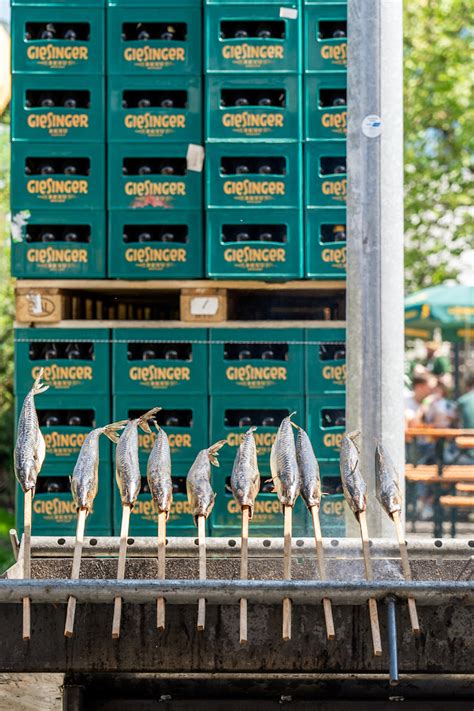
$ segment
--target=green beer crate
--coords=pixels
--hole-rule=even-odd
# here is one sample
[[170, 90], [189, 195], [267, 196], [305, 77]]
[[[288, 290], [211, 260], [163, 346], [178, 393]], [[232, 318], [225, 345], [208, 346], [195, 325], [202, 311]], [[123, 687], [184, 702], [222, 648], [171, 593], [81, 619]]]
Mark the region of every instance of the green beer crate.
[[345, 505], [344, 494], [332, 494], [322, 497], [319, 514], [320, 521], [323, 537], [335, 537], [340, 538], [346, 536]]
[[305, 348], [306, 378], [305, 392], [309, 394], [319, 394], [344, 393], [346, 386], [346, 332], [344, 328], [315, 328], [313, 329], [306, 329], [305, 334], [306, 344]]
[[14, 328], [15, 346], [15, 392], [24, 395], [29, 392], [35, 379], [43, 367], [43, 382], [49, 385], [49, 389], [37, 399], [36, 403], [38, 407], [47, 402], [55, 404], [58, 396], [83, 396], [108, 395], [110, 391], [110, 358], [109, 329], [99, 328], [44, 328]]
[[[173, 75], [155, 77], [151, 86], [149, 77], [126, 77], [110, 76], [108, 83], [108, 140], [120, 142], [181, 142], [202, 143], [202, 94], [200, 77]], [[140, 103], [146, 103], [145, 107], [140, 107]], [[166, 102], [172, 102], [172, 108]]]
[[305, 112], [304, 133], [305, 139], [345, 139], [347, 132], [347, 99], [346, 94], [347, 74], [338, 72], [324, 72], [326, 73], [306, 74], [304, 79]]
[[174, 209], [179, 210], [202, 209], [202, 173], [194, 170], [188, 170], [187, 163], [188, 144], [132, 144], [116, 144], [108, 154], [108, 193], [109, 209], [127, 209], [131, 208], [142, 209], [165, 210]]
[[158, 399], [163, 392], [174, 395], [199, 395], [208, 397], [208, 330], [203, 328], [183, 328], [179, 329], [163, 328], [123, 328], [113, 330], [113, 371], [112, 388], [114, 395], [155, 395]]
[[306, 72], [321, 71], [334, 71], [345, 72], [347, 68], [347, 3], [332, 3], [326, 2], [325, 4], [315, 3], [306, 3], [304, 9], [304, 35], [305, 39], [304, 50], [304, 68]]
[[230, 71], [235, 72], [301, 72], [301, 21], [298, 17], [299, 12], [297, 3], [278, 4], [264, 3], [250, 6], [243, 4], [230, 4], [208, 5], [205, 12], [206, 32], [206, 72]]
[[[241, 536], [241, 515], [240, 508], [232, 493], [230, 481], [233, 465], [233, 460], [221, 460], [219, 468], [212, 468], [212, 485], [216, 494], [215, 504], [209, 520], [211, 525], [211, 536]], [[261, 480], [261, 489], [256, 499], [252, 518], [249, 525], [249, 537], [283, 537], [283, 515], [277, 494], [271, 491], [273, 485], [267, 481], [271, 479], [269, 464], [259, 463], [259, 468]], [[300, 496], [293, 509], [292, 528], [293, 536], [309, 536], [309, 516]]]
[[306, 205], [314, 207], [345, 207], [347, 190], [346, 145], [346, 141], [340, 140], [336, 141], [308, 141], [305, 145], [305, 183]]
[[257, 451], [262, 468], [269, 463], [271, 447], [275, 439], [277, 430], [282, 419], [295, 411], [294, 421], [304, 427], [305, 423], [304, 397], [296, 396], [281, 396], [276, 399], [269, 395], [255, 396], [251, 397], [244, 393], [240, 395], [217, 396], [211, 397], [210, 403], [211, 421], [211, 438], [212, 442], [223, 439], [227, 441], [227, 446], [221, 450], [221, 458], [233, 460], [244, 435], [248, 430], [250, 426], [258, 426], [255, 435]]
[[[174, 395], [168, 392], [163, 394], [147, 395], [113, 396], [113, 408], [114, 418], [118, 420], [137, 417], [156, 406], [161, 406], [162, 410], [157, 413], [156, 418], [158, 424], [164, 428], [169, 440], [172, 462], [181, 462], [193, 459], [199, 451], [209, 446], [208, 435], [208, 397], [193, 395]], [[139, 429], [138, 439], [140, 461], [146, 462], [153, 447], [156, 429], [152, 426], [152, 434], [148, 434]]]
[[104, 213], [98, 210], [84, 211], [39, 210], [16, 211], [12, 216], [11, 231], [12, 246], [11, 251], [12, 274], [21, 278], [102, 278], [106, 276], [106, 261], [105, 256], [106, 242]]
[[189, 279], [202, 278], [204, 273], [203, 258], [203, 220], [202, 213], [196, 210], [164, 211], [143, 211], [138, 214], [132, 210], [112, 210], [108, 216], [109, 228], [108, 277], [131, 279]]
[[[106, 425], [110, 422], [110, 409], [109, 396], [98, 394], [94, 397], [85, 395], [77, 396], [65, 395], [47, 399], [44, 395], [39, 396], [35, 402], [41, 431], [45, 440], [46, 448], [45, 466], [56, 465], [62, 465], [70, 469], [74, 466], [81, 447], [87, 435], [92, 429]], [[100, 439], [100, 458], [106, 461], [110, 461], [110, 441], [103, 435]], [[17, 395], [16, 402], [16, 423], [23, 403], [23, 397]], [[52, 418], [59, 420], [57, 425]], [[79, 418], [76, 425], [74, 418]]]
[[303, 256], [301, 216], [299, 210], [264, 210], [260, 209], [234, 210], [212, 208], [207, 211], [207, 276], [214, 278], [229, 278], [248, 279], [263, 278], [267, 280], [297, 279], [303, 276]]
[[[167, 537], [174, 536], [192, 536], [197, 537], [197, 529], [192, 514], [186, 491], [186, 477], [193, 461], [173, 463], [172, 475], [173, 487], [173, 499], [169, 518], [166, 525], [166, 531]], [[130, 520], [130, 536], [157, 536], [158, 509], [149, 490], [146, 475], [146, 463], [141, 462], [142, 485], [139, 496], [132, 510]], [[114, 490], [113, 496], [114, 516], [114, 529], [116, 536], [120, 533], [122, 513], [122, 507], [119, 490], [115, 480], [113, 484]]]
[[306, 414], [307, 430], [315, 451], [317, 458], [330, 460], [339, 458], [340, 445], [345, 429], [345, 394], [340, 394], [311, 396], [306, 398]]
[[208, 143], [206, 147], [207, 164], [206, 169], [206, 199], [208, 207], [247, 208], [297, 208], [301, 205], [302, 157], [301, 146], [297, 143], [265, 143], [224, 142], [220, 143]]
[[[37, 480], [36, 492], [32, 504], [32, 535], [53, 536], [75, 536], [77, 520], [77, 513], [70, 489], [70, 477], [73, 471], [73, 465], [69, 467], [45, 464]], [[112, 481], [111, 464], [107, 461], [100, 461], [99, 466], [99, 486], [92, 513], [86, 517], [85, 530], [85, 536], [103, 536], [112, 535]], [[16, 483], [16, 527], [20, 534], [23, 533], [24, 496], [20, 486]]]
[[103, 144], [43, 144], [24, 141], [13, 141], [11, 159], [12, 183], [15, 187], [12, 197], [12, 203], [15, 212], [17, 206], [21, 209], [48, 208], [52, 207], [71, 210], [94, 209], [105, 209], [105, 160]]
[[[160, 11], [168, 9], [168, 4], [163, 7], [161, 0], [141, 0], [137, 3], [132, 0], [105, 0], [108, 8], [120, 7], [123, 8], [136, 8], [137, 4], [141, 8], [155, 8], [155, 12], [158, 8]], [[202, 0], [176, 0], [176, 2], [172, 3], [172, 6], [185, 6], [187, 10], [193, 8], [196, 6], [201, 8], [202, 4]]]
[[12, 139], [17, 140], [49, 142], [75, 141], [90, 142], [103, 142], [105, 138], [105, 113], [104, 80], [101, 76], [77, 76], [73, 78], [66, 76], [59, 77], [49, 74], [21, 74], [15, 76], [13, 83], [12, 114]]
[[[92, 7], [89, 1], [86, 13], [83, 7], [72, 7], [64, 0], [64, 3], [55, 5], [35, 5], [15, 6], [12, 10], [12, 69], [14, 73], [37, 72], [69, 75], [80, 74], [103, 74], [105, 69], [104, 59], [105, 33], [105, 25], [104, 10], [99, 7]], [[47, 29], [48, 24], [53, 25], [54, 31]], [[71, 38], [71, 31], [75, 34], [75, 38]]]
[[210, 361], [209, 382], [211, 395], [240, 395], [246, 393], [251, 396], [260, 395], [301, 395], [304, 391], [304, 330], [295, 328], [275, 329], [247, 329], [213, 328], [210, 332]]
[[106, 0], [11, 0], [11, 6], [42, 6], [79, 7], [96, 7], [105, 8]]
[[139, 7], [109, 7], [107, 11], [107, 51], [108, 71], [110, 75], [140, 75], [152, 78], [163, 74], [200, 75], [202, 67], [202, 13], [199, 7], [183, 7], [177, 2], [166, 6], [144, 7], [145, 3], [141, 0]]
[[346, 275], [346, 256], [347, 252], [346, 241], [346, 208], [308, 208], [305, 212], [306, 276], [310, 278], [333, 279], [344, 279]]
[[265, 76], [265, 73], [241, 74], [226, 73], [228, 74], [208, 74], [206, 81], [206, 138], [213, 141], [234, 140], [297, 141], [301, 140], [302, 132], [302, 124], [300, 107], [301, 91], [301, 77], [297, 75], [277, 74]]

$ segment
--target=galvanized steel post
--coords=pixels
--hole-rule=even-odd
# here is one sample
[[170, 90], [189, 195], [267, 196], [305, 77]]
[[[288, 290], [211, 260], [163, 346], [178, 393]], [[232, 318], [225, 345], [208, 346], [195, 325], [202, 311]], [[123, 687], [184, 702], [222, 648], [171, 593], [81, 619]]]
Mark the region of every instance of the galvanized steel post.
[[[369, 491], [368, 521], [370, 536], [393, 535], [393, 525], [375, 500], [374, 438], [382, 440], [389, 449], [403, 481], [404, 453], [403, 385], [403, 123], [402, 0], [348, 0], [348, 194], [347, 199], [348, 219], [347, 336], [348, 348], [347, 425], [350, 430], [360, 429], [362, 433], [362, 464]], [[350, 513], [347, 517], [349, 534], [356, 535], [354, 517]]]

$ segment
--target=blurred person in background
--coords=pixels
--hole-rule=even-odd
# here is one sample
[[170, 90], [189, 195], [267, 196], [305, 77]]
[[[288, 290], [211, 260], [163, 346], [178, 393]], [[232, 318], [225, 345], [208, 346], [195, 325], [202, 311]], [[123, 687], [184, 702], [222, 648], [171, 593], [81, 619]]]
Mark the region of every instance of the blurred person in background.
[[436, 385], [436, 379], [430, 373], [421, 371], [418, 366], [412, 378], [412, 389], [405, 397], [404, 410], [406, 427], [410, 427], [417, 426], [423, 423], [430, 401], [429, 399], [433, 392]]
[[424, 419], [426, 423], [433, 427], [441, 429], [445, 429], [453, 427], [456, 416], [456, 407], [454, 402], [448, 398], [452, 385], [452, 377], [448, 374], [446, 374], [439, 378], [433, 390]]
[[[463, 395], [458, 398], [456, 405], [456, 410], [459, 426], [464, 429], [474, 429], [474, 371], [467, 374], [464, 381], [465, 391]], [[456, 455], [456, 463], [470, 465], [474, 464], [474, 448], [461, 451], [457, 450]]]
[[410, 373], [412, 378], [421, 372], [427, 372], [431, 373], [435, 376], [440, 377], [446, 374], [451, 374], [452, 370], [449, 354], [449, 344], [445, 344], [437, 341], [431, 341], [424, 344], [424, 353], [419, 357], [414, 359], [410, 365]]

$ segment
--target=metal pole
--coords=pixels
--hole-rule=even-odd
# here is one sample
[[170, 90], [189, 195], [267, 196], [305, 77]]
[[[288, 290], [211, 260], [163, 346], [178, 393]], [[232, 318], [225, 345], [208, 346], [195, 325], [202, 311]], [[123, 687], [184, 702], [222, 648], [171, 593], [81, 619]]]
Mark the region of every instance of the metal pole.
[[397, 627], [396, 610], [396, 599], [391, 596], [386, 600], [387, 608], [387, 623], [388, 641], [389, 663], [389, 669], [390, 685], [394, 686], [398, 684], [399, 680], [398, 669]]
[[[374, 441], [380, 438], [388, 448], [401, 475], [404, 465], [403, 378], [403, 184], [402, 47], [402, 0], [348, 0], [348, 201], [348, 218], [347, 341], [348, 349], [347, 421], [349, 430], [361, 429], [362, 434], [362, 469], [368, 485], [369, 503], [367, 512], [370, 536], [391, 535], [391, 523], [380, 507], [375, 505]], [[353, 516], [347, 516], [348, 533], [356, 535]]]

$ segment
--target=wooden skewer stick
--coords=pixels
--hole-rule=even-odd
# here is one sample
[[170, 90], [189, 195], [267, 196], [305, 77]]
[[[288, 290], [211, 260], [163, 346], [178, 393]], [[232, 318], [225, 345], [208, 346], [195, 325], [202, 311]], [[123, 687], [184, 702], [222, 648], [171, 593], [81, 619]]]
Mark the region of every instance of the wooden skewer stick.
[[[241, 580], [248, 580], [248, 542], [249, 520], [250, 508], [247, 506], [243, 506], [242, 511], [241, 549], [240, 576]], [[248, 642], [247, 633], [247, 599], [241, 597], [240, 602], [240, 644], [244, 645]]]
[[[358, 513], [362, 543], [366, 578], [369, 581], [373, 580], [373, 573], [371, 557], [370, 556], [368, 531], [365, 510]], [[368, 601], [374, 656], [381, 656], [382, 652], [381, 637], [378, 615], [377, 603], [375, 598], [370, 598]]]
[[[206, 580], [207, 576], [206, 567], [206, 550], [205, 527], [206, 517], [201, 515], [197, 517], [198, 529], [199, 555], [199, 580]], [[198, 608], [197, 631], [204, 631], [205, 627], [206, 603], [205, 598], [199, 598], [198, 603]]]
[[[79, 579], [80, 568], [84, 536], [85, 523], [87, 513], [87, 509], [81, 508], [78, 512], [75, 547], [74, 549], [71, 579]], [[76, 598], [73, 596], [69, 596], [68, 600], [66, 620], [64, 634], [67, 637], [72, 637], [74, 628], [74, 624], [76, 605]]]
[[[117, 580], [123, 580], [125, 576], [125, 566], [126, 560], [127, 542], [129, 526], [131, 510], [131, 506], [127, 504], [124, 504], [122, 510], [122, 516], [119, 553], [117, 575]], [[114, 600], [114, 610], [112, 630], [112, 638], [117, 640], [120, 636], [121, 619], [122, 605], [122, 598], [116, 597]]]
[[[166, 545], [166, 511], [159, 511], [158, 516], [158, 579], [164, 580], [166, 576], [166, 561], [165, 557]], [[165, 626], [165, 600], [163, 597], [159, 597], [157, 601], [157, 629], [164, 632]]]
[[[28, 490], [24, 496], [24, 518], [23, 547], [23, 579], [31, 579], [31, 534], [32, 512], [32, 490]], [[30, 640], [31, 632], [31, 603], [30, 598], [26, 597], [23, 600], [23, 625], [22, 636], [24, 641]]]
[[[318, 507], [312, 505], [311, 510], [315, 540], [316, 549], [320, 578], [322, 580], [326, 580], [327, 578], [325, 561]], [[323, 607], [327, 634], [328, 641], [335, 639], [335, 631], [330, 598], [323, 598]]]
[[[403, 573], [406, 580], [412, 580], [411, 570], [408, 555], [406, 543], [398, 510], [391, 514], [396, 530], [400, 553]], [[408, 600], [408, 607], [411, 625], [413, 634], [418, 635], [420, 634], [420, 628], [415, 599], [411, 596]]]
[[[285, 580], [291, 580], [291, 559], [292, 537], [292, 506], [284, 506], [284, 555], [283, 576]], [[282, 636], [284, 641], [289, 641], [291, 638], [292, 604], [290, 597], [283, 600], [283, 617]]]

